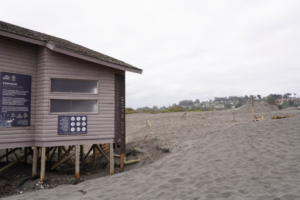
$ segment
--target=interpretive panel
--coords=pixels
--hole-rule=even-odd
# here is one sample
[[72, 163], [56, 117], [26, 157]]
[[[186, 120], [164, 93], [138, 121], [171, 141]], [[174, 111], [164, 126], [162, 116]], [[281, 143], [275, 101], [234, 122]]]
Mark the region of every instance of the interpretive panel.
[[87, 116], [85, 115], [81, 116], [58, 116], [58, 135], [66, 135], [83, 134], [87, 134]]
[[30, 117], [31, 95], [31, 84], [32, 78], [28, 75], [17, 74], [13, 73], [1, 72], [0, 95], [0, 127], [19, 127], [30, 126]]

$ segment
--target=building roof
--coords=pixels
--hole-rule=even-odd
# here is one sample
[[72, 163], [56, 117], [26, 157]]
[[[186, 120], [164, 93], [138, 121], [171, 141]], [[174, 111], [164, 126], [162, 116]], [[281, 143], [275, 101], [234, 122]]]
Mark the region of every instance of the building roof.
[[68, 51], [73, 53], [82, 55], [91, 58], [110, 63], [118, 65], [126, 68], [130, 71], [135, 70], [133, 71], [138, 71], [142, 72], [142, 70], [124, 62], [106, 55], [87, 48], [77, 44], [71, 42], [67, 40], [56, 37], [46, 34], [35, 31], [18, 26], [1, 21], [0, 22], [0, 31], [4, 31], [10, 33], [22, 36], [28, 38], [44, 42], [53, 46], [56, 48]]

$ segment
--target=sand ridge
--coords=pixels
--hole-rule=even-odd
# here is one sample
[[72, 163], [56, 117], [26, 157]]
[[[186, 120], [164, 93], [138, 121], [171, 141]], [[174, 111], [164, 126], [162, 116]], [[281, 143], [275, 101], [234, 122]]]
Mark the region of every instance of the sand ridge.
[[[187, 113], [187, 120], [180, 120], [181, 113], [145, 114], [133, 114], [127, 116], [127, 135], [133, 139], [127, 146], [139, 149], [139, 145], [143, 147], [142, 151], [146, 152], [153, 149], [153, 144], [162, 148], [170, 149], [171, 153], [161, 154], [162, 158], [157, 158], [156, 154], [151, 154], [152, 160], [149, 165], [114, 175], [86, 181], [77, 185], [63, 185], [54, 189], [28, 193], [7, 198], [8, 199], [208, 199], [262, 200], [266, 199], [277, 200], [293, 200], [300, 199], [300, 111], [292, 109], [279, 110], [273, 107], [266, 106], [262, 104], [256, 106], [255, 112], [256, 116], [264, 115], [266, 121], [253, 122], [253, 115], [249, 109], [249, 105], [228, 111], [193, 112]], [[294, 114], [294, 117], [276, 120], [271, 120], [272, 115]], [[145, 127], [145, 120], [150, 120], [152, 127]], [[236, 112], [236, 122], [232, 122], [232, 112]], [[77, 190], [84, 190], [88, 192], [83, 195]], [[236, 126], [237, 123], [247, 123]]]

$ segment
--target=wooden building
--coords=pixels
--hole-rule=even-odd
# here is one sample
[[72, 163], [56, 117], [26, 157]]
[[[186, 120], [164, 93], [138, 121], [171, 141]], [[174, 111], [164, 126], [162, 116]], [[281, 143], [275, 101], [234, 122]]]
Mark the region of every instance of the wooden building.
[[[125, 71], [142, 74], [142, 70], [119, 60], [65, 40], [0, 21], [0, 64], [1, 82], [0, 87], [2, 93], [0, 115], [0, 149], [23, 147], [54, 147], [66, 145], [75, 145], [112, 143], [125, 141], [125, 116], [123, 112], [125, 105]], [[124, 154], [125, 145], [119, 144], [115, 147], [121, 147]], [[22, 87], [23, 81], [26, 86]]]

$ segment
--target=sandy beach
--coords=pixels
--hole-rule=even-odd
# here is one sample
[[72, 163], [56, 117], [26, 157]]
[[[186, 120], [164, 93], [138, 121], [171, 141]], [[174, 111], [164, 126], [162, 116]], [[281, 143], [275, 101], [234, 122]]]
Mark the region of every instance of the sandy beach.
[[[249, 104], [235, 109], [224, 111], [188, 112], [185, 120], [181, 120], [182, 112], [177, 113], [145, 114], [141, 113], [128, 115], [126, 119], [128, 160], [141, 158], [141, 163], [125, 166], [125, 172], [86, 181], [76, 185], [61, 185], [53, 189], [48, 189], [31, 192], [9, 197], [4, 199], [48, 199], [127, 199], [198, 199], [209, 200], [218, 199], [247, 200], [293, 200], [300, 199], [300, 110], [291, 108], [280, 110], [276, 107], [263, 103], [257, 103], [255, 107], [255, 115], [260, 119], [262, 114], [266, 120], [253, 122], [254, 118]], [[295, 115], [294, 117], [281, 119], [270, 119], [273, 115]], [[152, 127], [146, 127], [146, 120], [150, 121]], [[84, 190], [87, 194], [82, 194], [79, 190]], [[233, 113], [237, 122], [233, 122]]]

